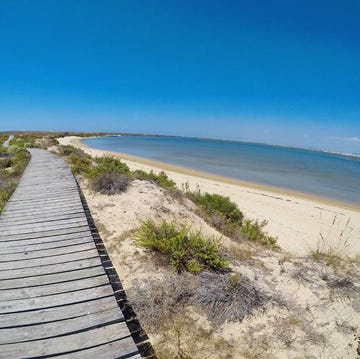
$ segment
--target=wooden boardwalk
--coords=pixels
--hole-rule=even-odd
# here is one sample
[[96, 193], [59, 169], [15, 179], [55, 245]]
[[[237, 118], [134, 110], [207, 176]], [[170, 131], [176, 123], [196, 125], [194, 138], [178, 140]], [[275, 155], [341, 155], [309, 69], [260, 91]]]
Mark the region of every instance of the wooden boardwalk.
[[6, 206], [0, 218], [0, 358], [8, 359], [15, 358], [141, 358], [118, 304], [113, 284], [104, 260], [97, 248], [102, 243], [95, 243], [76, 183], [66, 163], [56, 156], [40, 149], [30, 149], [32, 158], [15, 192]]

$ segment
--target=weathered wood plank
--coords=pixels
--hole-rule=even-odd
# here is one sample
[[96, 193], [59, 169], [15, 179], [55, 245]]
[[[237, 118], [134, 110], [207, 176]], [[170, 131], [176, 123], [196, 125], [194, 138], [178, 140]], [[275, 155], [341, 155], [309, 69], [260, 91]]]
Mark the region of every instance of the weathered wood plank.
[[32, 237], [24, 239], [17, 239], [6, 241], [1, 241], [1, 248], [9, 248], [25, 246], [29, 246], [41, 244], [46, 243], [52, 243], [62, 241], [67, 241], [77, 238], [92, 238], [91, 233], [88, 227], [85, 227], [73, 232], [60, 235], [45, 236], [39, 237]]
[[59, 236], [64, 234], [68, 234], [80, 232], [84, 231], [89, 229], [88, 225], [77, 226], [75, 225], [73, 226], [68, 228], [64, 228], [56, 230], [50, 230], [24, 234], [17, 234], [7, 235], [4, 237], [0, 237], [0, 242], [4, 242], [17, 240], [32, 239], [47, 237], [55, 236]]
[[[118, 340], [108, 343], [92, 348], [65, 355], [61, 355], [56, 358], [63, 359], [82, 359], [86, 358], [107, 359], [119, 359], [123, 358], [132, 359], [140, 359], [141, 357], [140, 355], [132, 352], [132, 346], [130, 338], [125, 338], [127, 339]], [[125, 345], [131, 345], [131, 348], [125, 350]], [[126, 356], [124, 356], [119, 353], [123, 353], [126, 352]]]
[[62, 201], [58, 203], [57, 202], [57, 206], [53, 206], [55, 205], [50, 203], [48, 204], [44, 204], [43, 206], [39, 206], [25, 205], [18, 204], [14, 205], [9, 204], [4, 212], [7, 213], [11, 212], [24, 213], [29, 211], [37, 213], [35, 212], [39, 211], [44, 212], [47, 210], [50, 210], [54, 208], [66, 208], [81, 207], [81, 202], [77, 200], [73, 200], [75, 201]]
[[101, 265], [101, 260], [97, 257], [87, 259], [82, 259], [75, 261], [65, 263], [57, 264], [53, 264], [37, 267], [33, 267], [30, 272], [28, 268], [13, 269], [6, 271], [0, 271], [0, 280], [20, 278], [24, 278], [48, 274], [64, 272], [85, 268], [93, 267]]
[[124, 317], [118, 307], [113, 309], [100, 311], [83, 316], [59, 321], [42, 324], [5, 329], [0, 329], [0, 345], [48, 338], [56, 336], [64, 335], [78, 331], [85, 330], [110, 323], [119, 322], [124, 321]]
[[[113, 341], [129, 337], [129, 332], [126, 323], [122, 322], [91, 330], [70, 335], [36, 341], [10, 344], [6, 344], [0, 345], [0, 350], [1, 354], [4, 358], [21, 357], [37, 357], [47, 355], [53, 355], [75, 351], [81, 349], [85, 349], [93, 347]], [[124, 340], [124, 344], [121, 355], [125, 355], [131, 353], [136, 353], [137, 349], [132, 340]]]
[[[102, 266], [95, 266], [97, 267], [83, 268], [71, 271], [55, 273], [41, 275], [28, 277], [25, 278], [7, 279], [0, 280], [0, 291], [8, 290], [9, 291], [14, 289], [27, 288], [35, 286], [40, 286], [53, 284], [60, 283], [66, 283], [72, 281], [83, 279], [91, 278], [97, 276], [103, 275], [104, 271]], [[71, 286], [71, 283], [68, 285]]]
[[83, 250], [72, 253], [68, 253], [60, 255], [45, 257], [41, 258], [10, 262], [0, 262], [0, 270], [8, 270], [24, 268], [29, 268], [29, 270], [34, 267], [44, 266], [44, 265], [64, 263], [83, 259], [87, 258], [91, 258], [98, 257], [98, 253], [96, 249], [89, 250]]
[[74, 199], [78, 199], [78, 196], [75, 191], [63, 193], [60, 192], [57, 194], [52, 193], [51, 195], [40, 197], [34, 197], [30, 198], [21, 196], [15, 196], [15, 198], [11, 200], [10, 206], [24, 205], [28, 205], [28, 206], [32, 205], [36, 206], [43, 205], [47, 205], [51, 203], [55, 203], [63, 201], [73, 201]]
[[62, 208], [55, 207], [51, 209], [42, 211], [32, 212], [26, 211], [22, 213], [19, 213], [16, 211], [5, 213], [7, 212], [2, 212], [1, 219], [2, 217], [4, 221], [7, 220], [12, 220], [14, 221], [19, 220], [23, 220], [25, 221], [32, 218], [41, 218], [49, 216], [58, 216], [75, 213], [82, 213], [83, 209], [82, 206], [77, 205], [72, 208], [60, 209]]
[[83, 250], [88, 250], [96, 248], [95, 243], [93, 242], [89, 242], [87, 243], [83, 243], [71, 246], [56, 248], [44, 249], [40, 252], [41, 251], [34, 251], [18, 253], [7, 254], [3, 254], [0, 258], [0, 263], [7, 262], [20, 261], [46, 257], [60, 255], [64, 254], [71, 253]]
[[2, 291], [0, 295], [0, 301], [17, 301], [21, 299], [26, 299], [39, 297], [44, 296], [48, 296], [90, 288], [93, 288], [108, 284], [109, 283], [108, 279], [105, 274], [100, 276], [88, 278], [81, 278], [78, 280], [67, 282], [48, 284], [41, 286], [20, 288]]
[[29, 219], [38, 218], [46, 218], [52, 216], [59, 216], [63, 214], [70, 214], [70, 215], [75, 213], [79, 214], [83, 209], [81, 203], [75, 204], [69, 202], [64, 205], [60, 205], [51, 207], [38, 207], [34, 206], [29, 208], [22, 207], [18, 209], [8, 210], [2, 213], [1, 220], [4, 224], [8, 221], [20, 222], [25, 222]]
[[32, 158], [16, 190], [4, 210], [0, 220], [0, 358], [25, 358], [47, 356], [54, 356], [65, 358], [139, 358], [138, 350], [132, 338], [116, 299], [111, 283], [121, 292], [121, 284], [115, 276], [106, 274], [104, 266], [109, 265], [102, 261], [96, 246], [100, 248], [102, 244], [95, 244], [75, 181], [68, 167], [63, 160], [43, 150], [31, 149]]
[[45, 203], [40, 203], [28, 204], [19, 202], [15, 204], [10, 204], [6, 210], [5, 214], [10, 214], [15, 215], [13, 214], [41, 213], [47, 210], [58, 209], [56, 208], [70, 209], [73, 207], [77, 207], [81, 206], [81, 202], [70, 200], [63, 199], [65, 200], [54, 201], [51, 205], [51, 202]]
[[[43, 290], [41, 293], [39, 290], [39, 296], [33, 297], [22, 297], [15, 300], [0, 300], [0, 314], [29, 311], [60, 306], [82, 302], [98, 298], [109, 297], [114, 295], [111, 285], [107, 284], [102, 285], [97, 287], [90, 287], [88, 286], [83, 289], [76, 290], [77, 288], [74, 284], [73, 291], [69, 292], [59, 292], [55, 294], [45, 294], [47, 290], [46, 286], [37, 289]], [[87, 279], [82, 281], [74, 282], [76, 284], [86, 283]], [[96, 277], [100, 284], [102, 278]]]
[[15, 328], [21, 326], [27, 326], [37, 324], [54, 322], [66, 319], [76, 318], [101, 311], [113, 309], [118, 309], [118, 306], [113, 297], [109, 296], [110, 297], [98, 298], [83, 302], [56, 307], [12, 313], [2, 314], [0, 322], [0, 328]]
[[52, 249], [64, 247], [72, 246], [80, 244], [85, 244], [89, 242], [93, 242], [92, 236], [82, 236], [78, 238], [72, 238], [67, 240], [52, 242], [48, 242], [37, 244], [28, 245], [8, 246], [2, 246], [1, 251], [2, 257], [8, 254], [21, 253], [26, 253], [45, 250], [48, 249]]
[[17, 193], [12, 199], [12, 203], [15, 202], [27, 200], [30, 201], [40, 201], [44, 199], [50, 200], [54, 198], [64, 197], [70, 195], [78, 195], [78, 191], [75, 185], [68, 189], [55, 190], [55, 186], [51, 191], [50, 193], [44, 193], [28, 194], [27, 192]]
[[40, 223], [71, 219], [79, 218], [83, 218], [84, 214], [84, 211], [78, 210], [80, 211], [75, 211], [74, 213], [70, 213], [66, 211], [61, 214], [49, 215], [43, 215], [38, 217], [30, 216], [26, 218], [18, 217], [20, 218], [15, 219], [10, 217], [8, 218], [4, 218], [0, 217], [0, 228], [2, 228], [3, 224], [7, 226], [16, 225], [21, 225], [19, 226], [26, 225]]
[[88, 223], [86, 218], [87, 217], [83, 216], [79, 218], [51, 221], [45, 221], [41, 223], [25, 224], [27, 223], [16, 225], [10, 225], [8, 224], [1, 227], [2, 231], [1, 230], [3, 238], [8, 235], [24, 233], [24, 234], [56, 229], [69, 228], [69, 226], [73, 226], [74, 224], [79, 225], [87, 225]]

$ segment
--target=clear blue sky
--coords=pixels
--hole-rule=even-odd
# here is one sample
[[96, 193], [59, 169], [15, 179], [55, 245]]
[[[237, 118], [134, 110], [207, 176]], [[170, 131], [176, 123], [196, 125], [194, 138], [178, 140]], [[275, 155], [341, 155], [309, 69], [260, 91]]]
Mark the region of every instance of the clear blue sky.
[[0, 0], [0, 130], [79, 130], [132, 132], [211, 137], [320, 148], [360, 153], [360, 0], [322, 1], [269, 0], [259, 1], [195, 0], [27, 0]]

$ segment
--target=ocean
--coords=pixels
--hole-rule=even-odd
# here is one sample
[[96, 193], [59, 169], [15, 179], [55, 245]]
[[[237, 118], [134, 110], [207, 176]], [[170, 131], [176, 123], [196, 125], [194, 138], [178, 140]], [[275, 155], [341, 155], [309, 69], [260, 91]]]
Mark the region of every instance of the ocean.
[[122, 136], [114, 137], [110, 136], [83, 140], [82, 142], [93, 148], [128, 154], [221, 176], [295, 191], [359, 205], [360, 201], [360, 162], [341, 155], [294, 148], [283, 147], [261, 144], [205, 139], [157, 136]]

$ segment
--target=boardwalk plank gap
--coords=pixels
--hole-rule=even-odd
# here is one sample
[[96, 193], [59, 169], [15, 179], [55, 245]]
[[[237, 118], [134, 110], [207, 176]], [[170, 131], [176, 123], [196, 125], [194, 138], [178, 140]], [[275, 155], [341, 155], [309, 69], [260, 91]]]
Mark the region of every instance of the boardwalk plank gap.
[[93, 223], [89, 209], [76, 181], [67, 164], [60, 158], [44, 150], [38, 149], [30, 149], [31, 159], [18, 186], [0, 217], [0, 318], [0, 359], [27, 358], [140, 358], [139, 347], [145, 356], [151, 357], [153, 352], [146, 336], [140, 327], [131, 331], [126, 323], [131, 320], [122, 312], [121, 308], [129, 308], [125, 293], [100, 237]]

